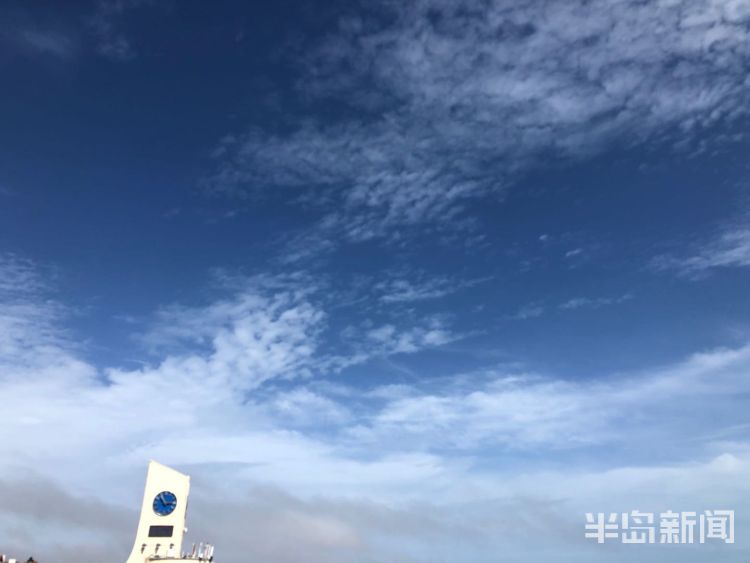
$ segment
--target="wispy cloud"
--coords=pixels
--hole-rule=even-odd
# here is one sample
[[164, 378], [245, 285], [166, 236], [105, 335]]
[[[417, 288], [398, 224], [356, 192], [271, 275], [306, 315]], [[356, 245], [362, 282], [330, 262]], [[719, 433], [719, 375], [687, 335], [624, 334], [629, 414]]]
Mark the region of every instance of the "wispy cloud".
[[83, 6], [71, 6], [64, 10], [36, 11], [33, 6], [13, 7], [13, 3], [0, 9], [3, 20], [0, 26], [0, 45], [11, 52], [28, 57], [50, 57], [62, 61], [76, 61], [84, 50], [90, 49], [112, 61], [129, 61], [137, 55], [137, 50], [125, 28], [124, 21], [136, 8], [158, 4], [152, 0], [96, 0]]
[[[251, 286], [227, 299], [217, 301], [205, 307], [187, 307], [174, 305], [159, 312], [157, 324], [140, 339], [153, 351], [168, 350], [190, 355], [190, 350], [202, 352], [205, 369], [244, 388], [254, 388], [266, 380], [277, 377], [303, 377], [311, 375], [312, 363], [325, 314], [303, 296], [281, 291], [269, 294]], [[190, 361], [199, 361], [197, 356]]]
[[749, 91], [744, 62], [750, 52], [749, 12], [744, 3], [707, 0], [680, 0], [647, 5], [634, 2], [569, 2], [562, 4], [537, 0], [520, 5], [510, 2], [476, 3], [423, 0], [407, 3], [381, 2], [370, 7], [375, 16], [343, 19], [337, 32], [305, 57], [300, 87], [312, 99], [337, 100], [355, 108], [359, 118], [343, 118], [334, 123], [311, 118], [292, 133], [269, 135], [259, 130], [228, 138], [221, 148], [217, 170], [207, 183], [213, 191], [241, 194], [263, 191], [270, 187], [318, 191], [322, 202], [335, 201], [319, 224], [321, 231], [355, 240], [404, 235], [411, 225], [440, 222], [443, 228], [456, 225], [466, 202], [483, 194], [500, 193], [511, 179], [544, 154], [576, 158], [596, 153], [615, 144], [631, 145], [655, 139], [675, 145], [721, 121], [731, 123], [744, 112]]
[[[388, 402], [370, 420], [368, 427], [358, 426], [354, 433], [357, 440], [378, 442], [378, 448], [387, 448], [387, 442], [397, 436], [399, 444], [430, 444], [430, 448], [441, 448], [473, 450], [484, 447], [566, 449], [607, 443], [612, 448], [649, 433], [662, 436], [700, 426], [690, 420], [690, 415], [665, 405], [672, 400], [684, 405], [701, 403], [708, 394], [717, 402], [715, 416], [727, 423], [725, 415], [720, 415], [722, 401], [732, 402], [731, 395], [747, 387], [741, 375], [750, 361], [750, 346], [735, 350], [719, 350], [694, 356], [678, 364], [640, 374], [622, 375], [611, 380], [604, 378], [593, 381], [572, 381], [529, 374], [478, 374], [446, 382], [442, 392], [435, 391], [441, 382], [432, 381], [432, 391], [425, 393], [415, 388]], [[629, 421], [627, 430], [618, 426], [636, 408], [639, 416]]]
[[522, 307], [514, 314], [509, 317], [510, 319], [524, 320], [541, 317], [545, 311], [545, 307], [538, 303], [532, 303]]
[[573, 310], [583, 308], [598, 308], [613, 305], [621, 304], [632, 299], [633, 295], [628, 293], [618, 297], [610, 297], [588, 298], [580, 297], [571, 299], [559, 305], [559, 309], [566, 310]]
[[19, 38], [21, 42], [37, 53], [51, 55], [63, 59], [68, 59], [72, 57], [76, 50], [76, 42], [68, 35], [61, 32], [48, 30], [30, 29], [26, 29], [19, 34]]
[[440, 346], [459, 339], [460, 336], [452, 332], [441, 319], [434, 317], [426, 320], [421, 326], [411, 327], [403, 331], [390, 323], [367, 331], [366, 338], [375, 348], [379, 354], [408, 353], [416, 352], [425, 348]]
[[0, 296], [7, 298], [14, 295], [32, 295], [40, 293], [48, 288], [47, 282], [39, 275], [37, 266], [32, 261], [10, 253], [0, 254]]
[[[583, 297], [578, 297], [570, 299], [557, 305], [556, 309], [560, 311], [570, 311], [585, 308], [597, 309], [603, 307], [623, 304], [633, 298], [633, 294], [627, 293], [617, 297], [599, 297], [595, 298]], [[550, 307], [544, 305], [543, 303], [537, 302], [525, 305], [514, 314], [509, 316], [510, 319], [525, 320], [541, 317], [550, 311]]]
[[[7, 52], [33, 58], [51, 58], [63, 61], [73, 59], [80, 49], [80, 42], [73, 28], [62, 24], [38, 22], [19, 13], [0, 9], [0, 16], [4, 17], [0, 28], [0, 46]], [[0, 188], [0, 195], [4, 194], [2, 188]]]
[[443, 278], [430, 280], [422, 284], [416, 284], [406, 279], [396, 279], [378, 284], [377, 289], [383, 291], [383, 295], [379, 299], [385, 303], [392, 303], [409, 302], [440, 298], [455, 292], [458, 289], [448, 280]]
[[[303, 274], [245, 277], [219, 273], [217, 278], [223, 286], [222, 293], [230, 295], [217, 298], [205, 306], [188, 306], [175, 304], [159, 309], [150, 328], [135, 338], [156, 357], [166, 354], [198, 360], [197, 354], [207, 363], [205, 367], [216, 373], [224, 373], [239, 386], [250, 390], [273, 378], [292, 379], [306, 378], [314, 375], [334, 373], [377, 357], [414, 352], [443, 345], [461, 338], [443, 317], [435, 315], [420, 319], [403, 318], [375, 326], [374, 320], [368, 318], [358, 326], [351, 325], [341, 333], [340, 338], [330, 332], [328, 309], [340, 305], [342, 300], [337, 291], [327, 284]], [[367, 297], [358, 294], [353, 298], [355, 303]]]
[[441, 298], [488, 281], [490, 278], [462, 280], [441, 276], [428, 276], [424, 274], [413, 274], [397, 275], [387, 280], [377, 283], [374, 289], [381, 294], [379, 298], [382, 303], [406, 303]]
[[130, 11], [142, 5], [149, 4], [150, 0], [98, 0], [94, 14], [88, 18], [88, 22], [97, 43], [96, 47], [99, 54], [113, 61], [128, 61], [136, 56], [136, 50], [130, 38], [122, 31], [120, 20]]
[[656, 268], [662, 270], [675, 270], [687, 276], [701, 276], [715, 269], [734, 267], [745, 267], [750, 266], [750, 228], [741, 225], [728, 227], [715, 239], [702, 247], [693, 255], [681, 258], [669, 255], [657, 257], [653, 262]]
[[65, 354], [60, 353], [63, 346], [72, 346], [70, 338], [61, 325], [66, 313], [66, 307], [50, 298], [50, 289], [46, 281], [39, 273], [37, 266], [32, 262], [12, 254], [0, 254], [0, 367], [13, 368], [19, 373], [27, 373], [34, 370], [59, 365], [71, 367]]

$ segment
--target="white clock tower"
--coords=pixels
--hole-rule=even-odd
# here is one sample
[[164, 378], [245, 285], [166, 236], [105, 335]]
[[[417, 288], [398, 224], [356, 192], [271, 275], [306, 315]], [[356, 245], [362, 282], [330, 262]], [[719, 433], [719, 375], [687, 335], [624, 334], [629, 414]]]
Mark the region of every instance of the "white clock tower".
[[153, 561], [196, 559], [208, 561], [213, 560], [213, 546], [201, 545], [197, 553], [194, 546], [192, 553], [184, 554], [182, 550], [185, 531], [187, 505], [190, 486], [190, 477], [156, 462], [150, 461], [139, 522], [132, 551], [126, 563], [145, 563]]

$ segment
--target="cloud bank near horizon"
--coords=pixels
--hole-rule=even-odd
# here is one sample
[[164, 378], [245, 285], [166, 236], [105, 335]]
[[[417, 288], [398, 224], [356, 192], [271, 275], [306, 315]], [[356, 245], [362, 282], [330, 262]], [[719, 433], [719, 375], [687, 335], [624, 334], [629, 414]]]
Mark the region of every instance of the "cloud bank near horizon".
[[[231, 558], [275, 552], [291, 561], [297, 549], [308, 548], [322, 560], [433, 560], [429, 547], [445, 538], [445, 549], [456, 549], [457, 536], [471, 542], [472, 560], [491, 560], [490, 551], [509, 539], [505, 531], [510, 509], [524, 515], [521, 537], [541, 533], [539, 517], [551, 528], [571, 531], [586, 507], [627, 509], [636, 500], [661, 509], [670, 502], [698, 504], [728, 502], [738, 509], [746, 505], [748, 491], [742, 476], [750, 463], [737, 397], [747, 392], [750, 346], [704, 352], [672, 365], [634, 374], [613, 374], [591, 381], [572, 381], [538, 374], [497, 370], [449, 377], [424, 385], [372, 385], [365, 390], [310, 377], [311, 373], [334, 365], [315, 343], [329, 313], [319, 309], [313, 292], [291, 289], [288, 284], [252, 284], [203, 308], [172, 307], [159, 315], [151, 335], [163, 345], [167, 336], [205, 344], [180, 353], [174, 352], [136, 371], [87, 363], [65, 327], [63, 307], [46, 297], [47, 285], [33, 264], [7, 256], [3, 262], [3, 327], [0, 385], [4, 408], [0, 455], [13, 462], [3, 475], [1, 526], [13, 538], [13, 530], [31, 527], [46, 531], [33, 547], [64, 562], [79, 544], [95, 551], [126, 530], [124, 507], [135, 505], [127, 492], [137, 491], [145, 460], [155, 458], [192, 471], [205, 488], [192, 506], [201, 529], [222, 539]], [[222, 502], [228, 502], [263, 530], [246, 538], [242, 528], [223, 528]], [[90, 521], [71, 522], [69, 511], [103, 512], [106, 534], [94, 544], [85, 539]], [[551, 459], [561, 455], [570, 459], [564, 466], [542, 464], [519, 472], [521, 460], [530, 455]], [[611, 463], [591, 465], [592, 456], [603, 447], [613, 454]], [[288, 554], [270, 539], [275, 534], [293, 538]], [[665, 462], [653, 464], [650, 444], [659, 444]], [[51, 515], [41, 510], [45, 498], [58, 507]], [[506, 460], [491, 471], [484, 466], [499, 456]], [[562, 539], [573, 552], [587, 547]], [[411, 353], [396, 346], [381, 354]], [[20, 502], [19, 495], [35, 499], [33, 505]]]

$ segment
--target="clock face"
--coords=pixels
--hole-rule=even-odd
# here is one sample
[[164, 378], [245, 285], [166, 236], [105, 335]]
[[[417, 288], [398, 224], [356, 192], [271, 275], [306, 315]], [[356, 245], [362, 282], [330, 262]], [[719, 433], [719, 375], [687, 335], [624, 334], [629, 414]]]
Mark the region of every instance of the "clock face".
[[166, 516], [172, 513], [175, 509], [177, 505], [177, 498], [172, 492], [164, 491], [156, 495], [153, 502], [153, 509], [155, 513], [162, 516]]

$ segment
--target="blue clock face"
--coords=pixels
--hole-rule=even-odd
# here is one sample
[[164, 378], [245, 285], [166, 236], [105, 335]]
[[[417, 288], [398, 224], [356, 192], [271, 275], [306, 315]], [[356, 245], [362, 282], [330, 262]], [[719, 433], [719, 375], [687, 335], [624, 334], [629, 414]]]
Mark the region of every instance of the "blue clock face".
[[177, 498], [172, 492], [164, 491], [156, 495], [153, 502], [153, 509], [155, 513], [162, 516], [166, 516], [172, 513], [175, 509], [177, 505]]

